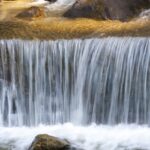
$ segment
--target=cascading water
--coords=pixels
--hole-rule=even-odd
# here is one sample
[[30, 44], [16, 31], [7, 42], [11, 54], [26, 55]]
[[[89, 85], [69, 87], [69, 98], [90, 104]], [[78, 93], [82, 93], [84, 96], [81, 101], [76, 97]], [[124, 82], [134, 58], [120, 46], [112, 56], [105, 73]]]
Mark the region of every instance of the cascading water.
[[45, 124], [52, 124], [68, 122], [76, 122], [80, 124], [88, 124], [93, 122], [97, 123], [108, 124], [129, 123], [146, 124], [150, 124], [150, 87], [149, 83], [150, 79], [150, 72], [149, 68], [150, 64], [150, 40], [147, 38], [125, 38], [121, 39], [117, 38], [109, 38], [105, 39], [75, 40], [69, 41], [65, 40], [57, 41], [34, 41], [8, 40], [0, 40], [0, 75], [1, 79], [0, 86], [0, 115], [1, 125], [12, 126], [32, 125]]
[[[106, 38], [98, 39], [76, 40], [39, 41], [9, 40], [0, 40], [0, 127], [0, 143], [8, 143], [20, 137], [20, 138], [14, 145], [16, 150], [26, 149], [36, 134], [44, 132], [64, 138], [68, 138], [75, 143], [80, 145], [87, 150], [120, 150], [140, 148], [150, 149], [150, 129], [146, 126], [150, 124], [150, 38], [133, 38], [127, 37], [125, 38]], [[41, 124], [52, 126], [29, 128], [22, 128], [22, 126], [37, 126]], [[28, 131], [23, 135], [18, 134], [14, 136], [14, 132], [21, 132]], [[117, 125], [119, 124], [127, 124], [113, 127], [107, 125]], [[19, 148], [18, 141], [23, 142]], [[93, 123], [98, 124], [84, 127]], [[15, 129], [11, 126], [19, 126]], [[144, 140], [138, 140], [142, 136]], [[9, 134], [10, 138], [4, 137]], [[62, 122], [64, 125], [57, 125]], [[138, 125], [128, 125], [133, 123]], [[24, 139], [28, 139], [25, 144]], [[98, 140], [92, 141], [93, 138]], [[146, 125], [144, 128], [142, 124]], [[77, 127], [72, 124], [78, 125]]]

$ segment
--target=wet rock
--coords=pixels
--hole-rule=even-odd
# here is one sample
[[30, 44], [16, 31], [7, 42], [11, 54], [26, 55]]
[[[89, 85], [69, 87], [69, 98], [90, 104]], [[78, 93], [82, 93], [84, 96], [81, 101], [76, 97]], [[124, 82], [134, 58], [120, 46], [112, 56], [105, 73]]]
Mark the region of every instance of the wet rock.
[[44, 11], [44, 9], [34, 6], [31, 7], [18, 14], [16, 17], [26, 19], [40, 17], [44, 17], [45, 16]]
[[29, 149], [27, 150], [69, 150], [70, 148], [69, 142], [68, 142], [64, 140], [62, 140], [56, 137], [50, 136], [46, 134], [40, 134], [42, 135], [37, 135], [34, 140]]
[[77, 1], [72, 7], [72, 8], [67, 11], [64, 15], [65, 17], [69, 17], [73, 18], [78, 17], [87, 17], [100, 19], [104, 19], [121, 20], [128, 20], [139, 15], [144, 9], [146, 9], [150, 8], [150, 0], [77, 0]]
[[53, 3], [57, 1], [58, 0], [45, 0], [51, 3]]

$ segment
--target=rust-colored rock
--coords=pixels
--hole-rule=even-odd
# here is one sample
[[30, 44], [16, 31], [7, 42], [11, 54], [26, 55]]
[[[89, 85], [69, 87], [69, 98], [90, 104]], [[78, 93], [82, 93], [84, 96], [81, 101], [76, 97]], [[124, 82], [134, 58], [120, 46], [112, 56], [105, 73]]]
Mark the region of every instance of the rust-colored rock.
[[39, 17], [44, 17], [45, 16], [44, 9], [34, 6], [31, 7], [23, 11], [16, 16], [16, 17], [26, 19], [34, 18]]

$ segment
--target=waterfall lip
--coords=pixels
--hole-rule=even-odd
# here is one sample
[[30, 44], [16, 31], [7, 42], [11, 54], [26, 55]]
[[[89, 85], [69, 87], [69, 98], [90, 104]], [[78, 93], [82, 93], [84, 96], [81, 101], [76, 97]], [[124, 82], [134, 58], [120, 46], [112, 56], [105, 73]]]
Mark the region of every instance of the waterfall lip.
[[120, 39], [124, 40], [122, 39], [129, 39], [127, 38], [134, 39], [138, 39], [136, 40], [141, 39], [150, 39], [150, 37], [148, 37], [142, 36], [144, 37], [138, 36], [140, 37], [136, 36], [137, 37], [129, 36], [122, 36], [124, 37], [116, 36], [110, 36], [106, 37], [96, 37], [82, 38], [66, 39], [65, 38], [57, 39], [47, 39], [49, 40], [45, 39], [40, 40], [42, 39], [30, 39], [32, 40], [26, 39], [17, 38], [9, 39], [0, 39], [2, 45], [4, 45], [5, 41], [18, 41], [22, 42], [20, 41], [29, 42], [54, 42], [65, 41], [63, 42], [68, 41], [75, 41], [77, 40], [82, 41], [97, 40], [101, 40], [114, 39], [118, 40]]

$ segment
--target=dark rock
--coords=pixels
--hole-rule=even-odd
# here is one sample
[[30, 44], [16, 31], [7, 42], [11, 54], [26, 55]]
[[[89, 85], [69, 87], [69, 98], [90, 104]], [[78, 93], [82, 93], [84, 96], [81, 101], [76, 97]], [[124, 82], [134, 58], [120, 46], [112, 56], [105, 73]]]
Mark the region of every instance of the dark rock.
[[40, 134], [42, 135], [37, 135], [34, 140], [29, 149], [30, 150], [69, 150], [70, 148], [69, 142], [68, 142], [64, 140], [62, 140], [56, 137], [50, 136], [46, 134]]
[[53, 3], [57, 1], [58, 0], [45, 0], [51, 3]]
[[137, 16], [138, 15], [145, 9], [146, 9], [150, 8], [150, 0], [77, 0], [77, 1], [72, 7], [72, 8], [67, 11], [64, 15], [65, 17], [69, 17], [73, 18], [78, 17], [87, 17], [100, 19], [104, 19], [121, 20], [127, 20]]
[[123, 20], [127, 20], [132, 18], [135, 17], [140, 14], [143, 9], [146, 9], [150, 7], [150, 0], [104, 0], [104, 2], [105, 10], [106, 8], [109, 15], [108, 18], [111, 19]]
[[26, 19], [31, 18], [40, 17], [44, 17], [45, 16], [44, 11], [45, 10], [38, 7], [34, 6], [31, 7], [18, 14], [16, 17], [21, 18], [28, 18]]
[[79, 17], [94, 18], [99, 18], [99, 19], [103, 18], [103, 8], [104, 10], [103, 4], [101, 0], [77, 0], [75, 4], [72, 7], [72, 8], [67, 11], [64, 15], [66, 17], [74, 18]]

